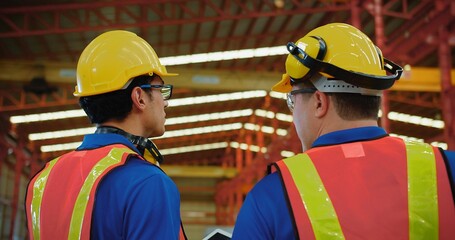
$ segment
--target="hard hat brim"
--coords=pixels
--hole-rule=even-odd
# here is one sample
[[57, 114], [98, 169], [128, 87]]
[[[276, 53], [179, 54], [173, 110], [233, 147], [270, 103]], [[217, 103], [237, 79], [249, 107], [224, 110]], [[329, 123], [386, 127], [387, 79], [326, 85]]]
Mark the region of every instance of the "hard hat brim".
[[271, 90], [274, 91], [284, 93], [289, 93], [292, 89], [292, 88], [290, 80], [290, 76], [286, 73], [282, 75], [282, 79], [276, 84], [273, 86]]
[[175, 76], [178, 76], [180, 74], [176, 73], [166, 73], [164, 74], [159, 74], [157, 75], [169, 77]]
[[161, 77], [168, 77], [177, 76], [180, 74], [176, 73], [171, 73], [165, 72], [167, 73], [157, 72], [150, 72], [149, 75], [151, 76], [155, 74]]

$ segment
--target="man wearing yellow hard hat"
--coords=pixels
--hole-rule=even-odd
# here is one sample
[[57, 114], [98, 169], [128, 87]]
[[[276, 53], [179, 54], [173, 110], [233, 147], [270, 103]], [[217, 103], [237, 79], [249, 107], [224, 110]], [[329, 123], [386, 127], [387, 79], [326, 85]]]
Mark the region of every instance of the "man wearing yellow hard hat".
[[275, 162], [271, 167], [271, 173], [259, 182], [248, 194], [237, 218], [232, 239], [455, 239], [455, 217], [454, 196], [451, 187], [455, 181], [451, 175], [455, 170], [455, 152], [442, 150], [424, 143], [403, 141], [402, 139], [389, 136], [377, 123], [382, 91], [391, 87], [400, 77], [402, 70], [399, 66], [384, 58], [381, 52], [364, 33], [350, 25], [341, 23], [333, 23], [316, 28], [294, 43], [287, 43], [289, 54], [285, 63], [286, 72], [272, 90], [287, 94], [287, 103], [293, 115], [295, 128], [302, 145], [303, 153]]
[[81, 146], [71, 152], [49, 162], [29, 183], [26, 201], [27, 220], [30, 239], [186, 239], [180, 217], [180, 196], [176, 185], [158, 166], [164, 159], [156, 146], [149, 138], [164, 135], [165, 110], [172, 95], [172, 85], [164, 83], [165, 78], [177, 75], [166, 71], [152, 47], [143, 39], [131, 32], [119, 30], [104, 33], [95, 38], [83, 51], [77, 64], [77, 82], [74, 95], [80, 98], [79, 102], [92, 123], [97, 125], [96, 133], [85, 136]]

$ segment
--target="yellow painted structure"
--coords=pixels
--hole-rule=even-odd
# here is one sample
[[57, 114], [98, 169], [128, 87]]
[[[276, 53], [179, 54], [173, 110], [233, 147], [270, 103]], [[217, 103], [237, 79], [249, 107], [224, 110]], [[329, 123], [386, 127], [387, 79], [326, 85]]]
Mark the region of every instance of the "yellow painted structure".
[[[239, 71], [218, 70], [190, 69], [183, 66], [170, 66], [167, 71], [179, 73], [179, 76], [168, 79], [169, 83], [173, 84], [175, 87], [199, 89], [224, 90], [240, 91], [245, 90], [270, 90], [273, 85], [281, 79], [281, 73], [275, 72]], [[63, 63], [49, 62], [43, 63], [21, 62], [14, 62], [0, 61], [0, 81], [28, 82], [34, 77], [38, 76], [43, 77], [50, 83], [75, 83], [76, 73], [76, 63]], [[412, 69], [404, 72], [400, 80], [395, 83], [391, 90], [404, 91], [441, 92], [441, 86], [440, 81], [441, 77], [440, 68], [413, 67]], [[455, 68], [451, 73], [452, 84], [455, 85]]]

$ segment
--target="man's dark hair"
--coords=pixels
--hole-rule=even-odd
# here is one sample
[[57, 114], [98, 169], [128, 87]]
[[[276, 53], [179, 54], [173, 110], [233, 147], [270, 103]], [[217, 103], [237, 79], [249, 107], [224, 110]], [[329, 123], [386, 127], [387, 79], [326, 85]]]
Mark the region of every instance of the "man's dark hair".
[[132, 108], [132, 104], [131, 95], [133, 88], [145, 84], [150, 84], [152, 77], [148, 76], [138, 76], [131, 81], [127, 88], [115, 91], [97, 95], [82, 97], [79, 100], [79, 104], [85, 112], [89, 118], [92, 123], [97, 124], [101, 124], [109, 120], [113, 119], [121, 121], [125, 119], [127, 115], [131, 112]]
[[[361, 120], [372, 119], [377, 120], [380, 107], [381, 100], [380, 96], [363, 95], [356, 93], [325, 93], [333, 99], [334, 104], [337, 114], [344, 120]], [[315, 88], [311, 81], [307, 80], [300, 83], [302, 87], [307, 88]]]
[[337, 113], [342, 119], [347, 120], [355, 120], [372, 119], [377, 120], [379, 108], [380, 108], [381, 98], [378, 96], [363, 95], [355, 93], [327, 93], [327, 95], [331, 96], [334, 101], [335, 108]]

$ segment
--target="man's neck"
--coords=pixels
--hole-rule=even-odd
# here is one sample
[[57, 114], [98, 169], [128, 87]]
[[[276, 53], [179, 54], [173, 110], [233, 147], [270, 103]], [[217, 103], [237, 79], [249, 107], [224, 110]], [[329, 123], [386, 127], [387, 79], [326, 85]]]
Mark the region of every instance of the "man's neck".
[[351, 121], [345, 120], [341, 120], [339, 121], [333, 121], [323, 127], [320, 132], [319, 136], [332, 132], [342, 130], [355, 128], [373, 126], [378, 126], [378, 124], [376, 120], [357, 120]]
[[99, 126], [108, 126], [118, 128], [128, 133], [138, 136], [143, 136], [140, 125], [138, 124], [134, 124], [129, 121], [128, 120], [119, 121], [113, 120], [107, 121], [102, 124], [98, 125]]

